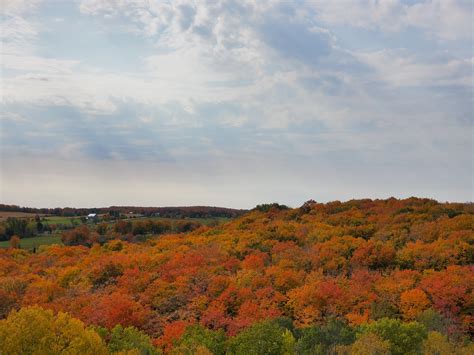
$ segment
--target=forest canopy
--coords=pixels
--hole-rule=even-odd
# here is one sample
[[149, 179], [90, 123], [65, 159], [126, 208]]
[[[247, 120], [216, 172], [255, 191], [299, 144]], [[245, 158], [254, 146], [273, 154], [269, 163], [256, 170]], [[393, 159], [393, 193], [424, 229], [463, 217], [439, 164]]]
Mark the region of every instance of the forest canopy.
[[309, 201], [298, 209], [275, 204], [261, 205], [239, 217], [218, 225], [203, 225], [178, 233], [170, 229], [142, 241], [123, 238], [124, 230], [113, 230], [112, 238], [100, 239], [100, 224], [81, 226], [89, 242], [41, 247], [34, 253], [18, 248], [0, 249], [0, 342], [6, 353], [40, 351], [46, 343], [62, 351], [90, 348], [96, 353], [116, 353], [130, 351], [140, 354], [164, 353], [177, 354], [432, 354], [472, 353], [473, 326], [474, 244], [474, 209], [471, 203], [439, 203], [433, 200], [413, 198], [402, 200], [392, 198], [385, 200], [358, 200], [324, 203]]

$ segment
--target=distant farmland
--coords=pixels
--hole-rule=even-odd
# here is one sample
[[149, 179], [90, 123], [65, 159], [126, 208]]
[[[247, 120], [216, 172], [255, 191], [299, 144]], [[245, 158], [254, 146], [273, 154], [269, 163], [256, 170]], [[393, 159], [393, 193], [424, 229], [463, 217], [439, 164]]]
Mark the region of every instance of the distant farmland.
[[[107, 220], [99, 220], [95, 222], [87, 221], [84, 216], [69, 217], [40, 214], [41, 218], [41, 222], [43, 226], [54, 225], [55, 227], [53, 231], [39, 233], [33, 236], [26, 237], [22, 237], [20, 243], [20, 249], [24, 249], [32, 251], [42, 245], [58, 244], [62, 245], [61, 234], [65, 231], [81, 225], [86, 224], [91, 230], [95, 230], [98, 224], [106, 224], [111, 231], [114, 225], [118, 221], [126, 221], [130, 223], [142, 223], [148, 221], [158, 222], [159, 221], [169, 223], [170, 229], [166, 233], [175, 233], [181, 224], [190, 222], [213, 227], [230, 221], [233, 219], [226, 217], [190, 218], [180, 218], [150, 217], [142, 216], [129, 218], [128, 214], [119, 219]], [[20, 212], [0, 211], [1, 221], [5, 221], [9, 217], [28, 219], [34, 218], [37, 215], [34, 213]], [[0, 249], [10, 247], [10, 240], [0, 240]]]
[[[57, 235], [44, 235], [33, 237], [28, 238], [24, 238], [20, 240], [20, 248], [23, 249], [32, 250], [39, 247], [39, 246], [44, 245], [58, 244], [62, 245], [61, 236], [56, 234]], [[10, 248], [10, 241], [0, 241], [0, 248]]]

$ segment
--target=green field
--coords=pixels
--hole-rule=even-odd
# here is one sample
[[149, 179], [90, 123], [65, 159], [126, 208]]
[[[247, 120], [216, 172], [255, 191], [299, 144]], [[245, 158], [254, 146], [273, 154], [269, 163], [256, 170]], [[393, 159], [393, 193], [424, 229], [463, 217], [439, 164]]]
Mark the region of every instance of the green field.
[[42, 219], [42, 223], [49, 224], [49, 225], [53, 224], [60, 225], [67, 225], [69, 226], [74, 224], [78, 225], [83, 223], [79, 217], [72, 217], [52, 216], [47, 216], [49, 217], [44, 217], [44, 219]]
[[[31, 250], [36, 247], [37, 249], [41, 245], [62, 244], [60, 235], [46, 235], [42, 236], [21, 239], [20, 244], [20, 248]], [[0, 248], [6, 248], [10, 247], [10, 241], [0, 241]]]

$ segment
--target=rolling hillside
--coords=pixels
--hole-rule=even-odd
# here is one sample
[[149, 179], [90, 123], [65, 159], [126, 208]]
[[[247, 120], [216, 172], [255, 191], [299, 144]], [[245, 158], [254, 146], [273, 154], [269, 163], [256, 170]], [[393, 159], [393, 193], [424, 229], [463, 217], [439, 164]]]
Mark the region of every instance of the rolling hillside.
[[443, 204], [432, 200], [412, 198], [404, 200], [357, 200], [324, 204], [309, 201], [299, 208], [293, 209], [276, 204], [262, 205], [240, 217], [216, 226], [202, 226], [188, 233], [158, 235], [143, 242], [127, 243], [125, 236], [115, 235], [114, 239], [88, 246], [43, 246], [35, 254], [17, 249], [0, 249], [0, 316], [5, 319], [11, 311], [22, 309], [0, 322], [0, 341], [11, 341], [11, 334], [5, 330], [23, 319], [46, 319], [54, 323], [57, 312], [65, 312], [84, 323], [80, 327], [91, 345], [103, 353], [132, 349], [169, 353], [294, 354], [431, 353], [428, 349], [447, 349], [445, 353], [468, 353], [472, 351], [474, 262], [473, 205], [457, 203]]

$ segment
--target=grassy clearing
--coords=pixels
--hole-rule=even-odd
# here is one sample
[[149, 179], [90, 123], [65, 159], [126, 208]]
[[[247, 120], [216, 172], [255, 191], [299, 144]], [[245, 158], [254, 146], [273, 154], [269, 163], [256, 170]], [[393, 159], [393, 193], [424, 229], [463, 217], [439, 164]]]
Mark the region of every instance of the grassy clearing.
[[41, 222], [49, 225], [53, 224], [60, 225], [69, 225], [67, 226], [74, 225], [72, 224], [78, 225], [83, 223], [80, 218], [81, 217], [71, 217], [53, 216], [49, 216], [44, 218], [44, 221]]
[[[20, 244], [20, 248], [31, 250], [36, 247], [37, 249], [41, 245], [62, 244], [60, 235], [45, 235], [41, 236], [34, 237], [21, 239]], [[6, 248], [10, 247], [10, 241], [0, 241], [0, 248]]]

